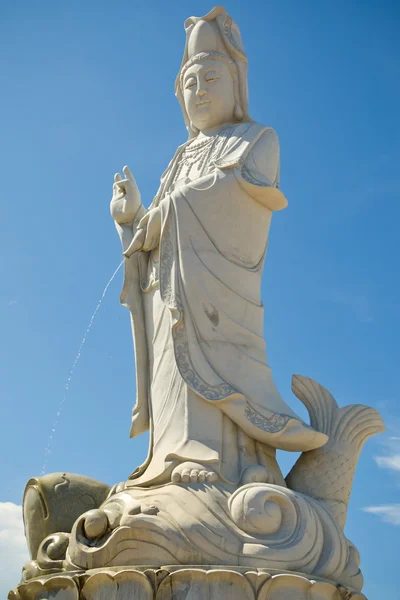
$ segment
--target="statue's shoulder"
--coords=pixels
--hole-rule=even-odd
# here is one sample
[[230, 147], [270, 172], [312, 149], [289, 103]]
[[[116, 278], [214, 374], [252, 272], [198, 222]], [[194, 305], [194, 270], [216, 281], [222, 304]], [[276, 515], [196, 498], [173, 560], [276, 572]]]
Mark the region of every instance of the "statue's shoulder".
[[250, 133], [251, 138], [249, 156], [249, 161], [251, 158], [261, 172], [264, 172], [264, 166], [270, 165], [271, 161], [275, 163], [276, 161], [278, 168], [280, 149], [277, 133], [273, 128], [256, 123], [256, 126]]
[[223, 154], [215, 163], [220, 167], [227, 167], [244, 162], [255, 149], [257, 154], [271, 154], [271, 149], [277, 149], [279, 154], [279, 145], [277, 136], [274, 129], [264, 125], [255, 121], [245, 121], [237, 124], [228, 130], [228, 134], [229, 138], [226, 143]]
[[250, 121], [242, 122], [235, 125], [231, 135], [235, 138], [245, 140], [249, 142], [249, 143], [254, 142], [261, 138], [268, 139], [278, 139], [275, 130], [271, 127], [263, 124], [256, 121]]

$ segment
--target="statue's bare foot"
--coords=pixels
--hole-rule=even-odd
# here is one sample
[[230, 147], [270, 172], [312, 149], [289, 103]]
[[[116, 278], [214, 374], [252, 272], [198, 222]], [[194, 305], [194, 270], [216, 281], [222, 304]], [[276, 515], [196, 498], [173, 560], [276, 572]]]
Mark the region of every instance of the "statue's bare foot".
[[171, 481], [174, 483], [184, 482], [182, 483], [201, 483], [206, 482], [211, 483], [217, 481], [218, 477], [217, 473], [198, 463], [190, 462], [183, 462], [174, 468], [171, 475]]

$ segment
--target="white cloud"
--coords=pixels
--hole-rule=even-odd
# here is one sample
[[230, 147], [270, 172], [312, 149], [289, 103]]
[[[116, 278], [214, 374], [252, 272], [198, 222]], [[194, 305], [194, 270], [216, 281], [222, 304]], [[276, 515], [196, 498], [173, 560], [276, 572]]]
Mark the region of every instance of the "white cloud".
[[22, 514], [22, 507], [10, 502], [0, 502], [0, 598], [7, 598], [8, 592], [18, 584], [21, 578], [21, 571], [22, 567], [29, 559], [29, 555], [24, 533]]
[[384, 468], [390, 469], [396, 471], [400, 471], [400, 454], [393, 454], [395, 455], [383, 456], [379, 456], [375, 457], [375, 461], [376, 461], [379, 467]]
[[[383, 451], [382, 455], [376, 456], [374, 458], [379, 467], [392, 471], [394, 479], [398, 479], [398, 474], [400, 471], [400, 437], [396, 435], [393, 435], [383, 440], [381, 446]], [[400, 504], [396, 503], [368, 507], [362, 508], [365, 512], [377, 515], [385, 522], [395, 525], [400, 526]], [[398, 431], [397, 424], [394, 430]]]
[[[382, 455], [376, 456], [374, 458], [379, 467], [392, 471], [394, 479], [398, 479], [397, 473], [400, 472], [400, 437], [396, 435], [385, 438], [381, 444], [383, 452]], [[396, 503], [392, 504], [387, 504], [362, 508], [365, 512], [377, 515], [385, 522], [395, 525], [400, 526], [400, 504]], [[394, 430], [398, 431], [397, 424]]]
[[379, 467], [391, 470], [391, 471], [400, 472], [400, 437], [396, 435], [388, 437], [381, 442], [381, 446], [383, 451], [381, 455], [373, 457], [375, 460]]
[[388, 504], [390, 505], [385, 505], [365, 507], [363, 510], [368, 513], [376, 514], [384, 521], [390, 523], [394, 525], [400, 525], [400, 504]]

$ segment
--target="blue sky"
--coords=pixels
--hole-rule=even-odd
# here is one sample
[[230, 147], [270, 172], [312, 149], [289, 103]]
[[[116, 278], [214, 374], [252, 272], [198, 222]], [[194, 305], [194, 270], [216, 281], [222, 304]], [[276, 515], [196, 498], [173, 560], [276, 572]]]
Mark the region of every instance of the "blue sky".
[[[289, 208], [273, 218], [263, 286], [267, 350], [279, 389], [294, 409], [306, 416], [290, 389], [291, 374], [299, 373], [316, 379], [333, 393], [340, 404], [365, 403], [381, 410], [388, 432], [368, 442], [358, 464], [346, 533], [360, 549], [368, 599], [398, 600], [397, 551], [400, 521], [400, 415], [398, 386], [400, 289], [398, 237], [400, 181], [400, 76], [399, 5], [393, 1], [264, 0], [249, 2], [226, 0], [225, 6], [240, 26], [249, 62], [250, 116], [277, 129], [281, 145], [281, 186], [289, 201]], [[97, 0], [58, 2], [21, 0], [0, 5], [0, 67], [2, 72], [0, 171], [2, 185], [0, 317], [1, 321], [0, 368], [1, 409], [0, 550], [6, 587], [17, 582], [21, 551], [12, 547], [20, 529], [14, 505], [20, 505], [25, 481], [40, 473], [53, 423], [64, 395], [65, 383], [91, 316], [107, 282], [120, 261], [120, 247], [108, 209], [114, 172], [129, 164], [138, 181], [144, 203], [148, 206], [157, 188], [159, 177], [186, 132], [172, 88], [184, 45], [183, 22], [187, 16], [205, 14], [214, 5], [202, 0], [147, 1]], [[146, 457], [147, 436], [129, 440], [130, 413], [134, 399], [133, 354], [128, 312], [119, 305], [121, 271], [109, 287], [75, 370], [47, 459], [47, 471], [79, 472], [110, 483], [121, 481]], [[294, 457], [280, 454], [282, 468], [287, 471]]]

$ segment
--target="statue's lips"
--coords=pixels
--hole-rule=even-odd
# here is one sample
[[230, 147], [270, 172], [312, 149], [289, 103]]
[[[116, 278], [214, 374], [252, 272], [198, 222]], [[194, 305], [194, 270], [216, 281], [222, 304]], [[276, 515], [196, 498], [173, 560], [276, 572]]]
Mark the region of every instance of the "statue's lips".
[[202, 108], [206, 107], [211, 104], [211, 101], [209, 100], [205, 101], [203, 101], [195, 104], [197, 108]]

